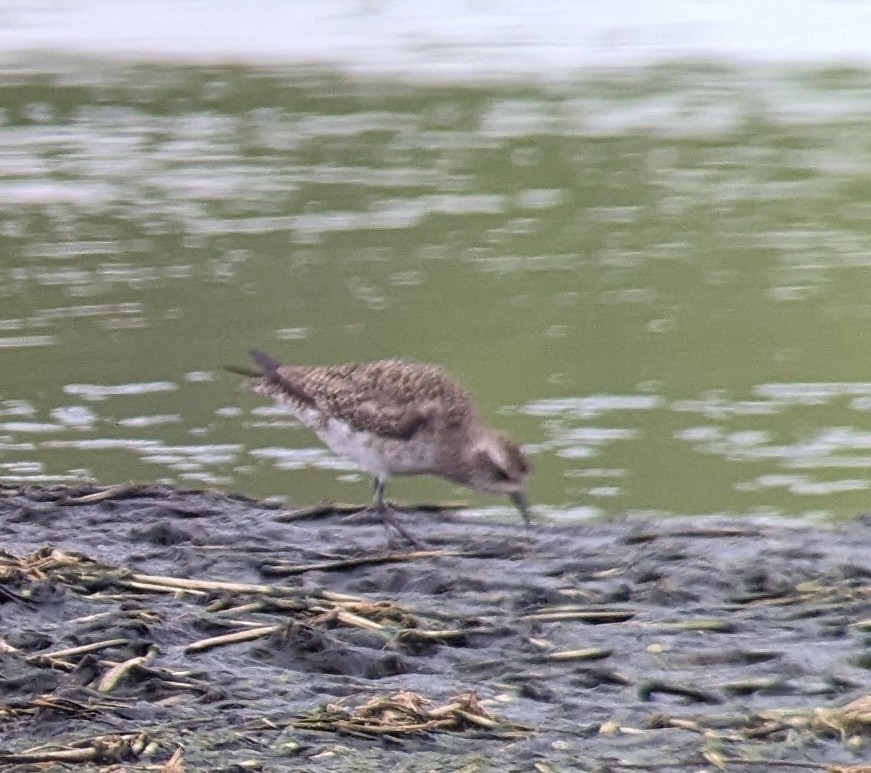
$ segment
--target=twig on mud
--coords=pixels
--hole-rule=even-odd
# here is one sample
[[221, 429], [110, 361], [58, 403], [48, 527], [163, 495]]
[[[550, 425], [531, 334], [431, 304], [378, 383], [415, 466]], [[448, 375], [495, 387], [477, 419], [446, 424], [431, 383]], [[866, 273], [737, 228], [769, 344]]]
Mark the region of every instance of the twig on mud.
[[111, 747], [98, 748], [97, 746], [81, 749], [70, 749], [40, 752], [4, 753], [0, 752], [0, 763], [10, 764], [15, 763], [41, 763], [45, 762], [76, 763], [120, 759], [120, 755]]
[[723, 703], [723, 697], [713, 692], [688, 685], [670, 682], [658, 679], [652, 679], [641, 684], [638, 689], [638, 696], [641, 701], [648, 701], [656, 693], [672, 694], [688, 698], [701, 703], [714, 704]]
[[54, 666], [68, 658], [97, 651], [104, 649], [131, 644], [132, 640], [125, 638], [116, 638], [95, 642], [88, 644], [46, 653], [40, 653], [26, 658], [25, 661], [33, 665], [41, 665], [45, 664]]
[[108, 693], [115, 689], [126, 676], [137, 667], [145, 666], [153, 661], [159, 652], [157, 646], [152, 645], [145, 655], [131, 658], [109, 669], [100, 680], [96, 688], [98, 692], [104, 693]]
[[297, 575], [312, 571], [330, 571], [365, 566], [448, 557], [475, 558], [487, 558], [502, 554], [496, 554], [492, 550], [474, 551], [434, 550], [418, 550], [402, 553], [393, 552], [305, 564], [288, 564], [263, 565], [259, 568], [263, 574], [276, 577]]
[[271, 596], [293, 596], [298, 595], [302, 592], [297, 588], [284, 587], [271, 585], [240, 583], [229, 581], [201, 580], [186, 578], [137, 574], [129, 574], [125, 580], [120, 580], [121, 584], [128, 582], [141, 583], [152, 588], [168, 592], [180, 591], [205, 592], [250, 593]]
[[0, 638], [0, 653], [15, 655], [16, 654], [20, 654], [20, 650], [17, 648], [9, 644], [4, 640]]
[[[324, 604], [324, 599], [304, 599], [294, 604], [291, 610], [307, 617], [310, 625], [325, 625], [336, 624], [381, 633], [399, 629], [397, 635], [399, 641], [408, 641], [414, 639], [434, 641], [444, 641], [464, 636], [464, 632], [457, 630], [420, 630], [417, 618], [405, 609], [387, 601], [371, 602], [355, 598], [351, 600], [334, 601], [332, 606]], [[186, 646], [185, 652], [199, 652], [218, 647], [255, 640], [270, 635], [280, 629], [280, 625], [264, 626], [253, 621], [237, 620], [228, 622], [236, 625], [253, 626], [248, 629], [199, 640]]]
[[531, 730], [527, 727], [501, 721], [489, 714], [482, 706], [473, 691], [455, 696], [446, 706], [431, 708], [431, 702], [419, 694], [408, 691], [401, 691], [388, 698], [376, 696], [362, 705], [350, 710], [339, 703], [327, 704], [293, 722], [294, 727], [301, 729], [341, 732], [359, 736], [404, 736], [433, 731], [461, 732], [472, 727], [481, 728], [498, 734], [502, 737], [516, 737]]
[[147, 624], [152, 624], [160, 622], [160, 616], [150, 609], [142, 608], [135, 608], [120, 611], [116, 609], [110, 612], [103, 612], [71, 619], [67, 622], [72, 625], [89, 625], [96, 622], [100, 622], [110, 620], [117, 623], [119, 617], [126, 621], [138, 621]]
[[[338, 515], [351, 515], [365, 511], [369, 505], [323, 502], [318, 504], [287, 511], [275, 516], [273, 520], [280, 522], [292, 522], [302, 520], [323, 518]], [[407, 510], [413, 510], [417, 512], [436, 513], [460, 510], [468, 507], [468, 503], [463, 501], [450, 501], [438, 503], [416, 503], [411, 506], [395, 505], [398, 509]]]
[[831, 709], [819, 708], [815, 710], [812, 726], [817, 731], [830, 732], [834, 731], [843, 737], [852, 732], [871, 732], [871, 694], [854, 700], [843, 707]]
[[120, 705], [116, 702], [110, 703], [99, 703], [92, 700], [84, 703], [67, 698], [58, 697], [51, 694], [42, 694], [28, 701], [0, 705], [0, 717], [7, 719], [28, 715], [36, 716], [45, 712], [68, 716], [72, 716], [82, 719], [90, 719], [100, 715], [103, 711], [115, 709]]
[[228, 606], [228, 599], [224, 598], [220, 598], [205, 607], [205, 611], [220, 617], [226, 617], [232, 615], [238, 615], [254, 613], [262, 611], [266, 609], [267, 605], [265, 601], [259, 600], [233, 606]]
[[92, 504], [116, 498], [122, 498], [132, 494], [139, 493], [144, 487], [140, 484], [136, 484], [130, 482], [107, 487], [90, 494], [79, 496], [66, 496], [61, 498], [60, 503], [66, 505], [81, 505]]
[[664, 527], [658, 531], [639, 531], [628, 534], [623, 540], [628, 544], [652, 541], [665, 538], [699, 538], [703, 539], [720, 538], [748, 537], [755, 538], [764, 536], [764, 532], [757, 528], [749, 527], [681, 527], [670, 529]]
[[161, 768], [160, 773], [184, 773], [185, 770], [184, 765], [183, 748], [179, 746], [167, 762]]
[[344, 593], [340, 593], [335, 591], [323, 590], [320, 594], [321, 597], [326, 600], [338, 602], [350, 602], [355, 603], [360, 602], [364, 602], [365, 598]]
[[15, 556], [5, 551], [0, 551], [0, 576], [4, 579], [17, 575], [29, 580], [43, 581], [47, 579], [47, 571], [57, 570], [69, 567], [75, 567], [92, 561], [84, 556], [73, 553], [66, 553], [50, 546], [46, 546], [22, 557]]
[[[143, 679], [147, 679], [153, 683], [158, 683], [163, 687], [175, 691], [179, 690], [198, 693], [204, 696], [214, 692], [214, 687], [207, 682], [189, 676], [183, 671], [171, 671], [160, 668], [154, 668], [146, 664], [133, 664], [130, 669], [135, 672]], [[112, 661], [102, 659], [97, 663], [102, 667], [111, 669], [123, 664]]]
[[[699, 760], [694, 758], [683, 761], [673, 759], [638, 763], [633, 763], [614, 758], [604, 758], [599, 761], [607, 764], [607, 770], [616, 772], [622, 770], [643, 771], [647, 773], [651, 770], [665, 771], [670, 770], [688, 770], [696, 773], [699, 769]], [[767, 758], [763, 761], [765, 769], [772, 768], [786, 768], [822, 771], [822, 766], [818, 763], [771, 759]], [[761, 765], [759, 760], [748, 760], [737, 758], [720, 758], [719, 762], [726, 766], [739, 765], [749, 765], [757, 768]], [[835, 768], [825, 768], [826, 773], [871, 773], [871, 771], [843, 769]], [[544, 769], [544, 773], [549, 773], [554, 769], [550, 767]], [[539, 763], [535, 763], [538, 771]]]
[[268, 576], [291, 576], [305, 573], [311, 571], [332, 571], [363, 566], [376, 565], [459, 555], [457, 551], [441, 550], [419, 550], [403, 553], [387, 553], [311, 563], [312, 564], [265, 565], [261, 567], [261, 571]]
[[536, 660], [564, 662], [565, 661], [584, 661], [604, 659], [611, 656], [613, 650], [605, 648], [594, 648], [579, 649], [553, 652], [540, 656], [536, 656]]
[[122, 761], [131, 758], [139, 758], [151, 745], [148, 736], [144, 733], [140, 732], [135, 734], [111, 735], [94, 737], [73, 746], [59, 749], [54, 745], [43, 745], [18, 753], [0, 752], [0, 764], [23, 763], [41, 763], [52, 762], [64, 764], [75, 763]]
[[406, 642], [414, 640], [425, 641], [432, 641], [436, 642], [457, 639], [461, 639], [469, 633], [458, 629], [434, 630], [426, 630], [414, 628], [409, 628], [399, 632], [398, 636], [399, 642]]
[[663, 630], [690, 631], [703, 631], [721, 633], [733, 633], [736, 628], [734, 623], [728, 621], [716, 619], [693, 619], [691, 620], [682, 620], [671, 622], [666, 621], [650, 623], [651, 627]]
[[786, 591], [772, 589], [737, 595], [731, 598], [732, 603], [726, 609], [740, 609], [753, 605], [768, 606], [813, 605], [815, 610], [844, 612], [846, 607], [860, 606], [863, 614], [871, 597], [871, 586], [865, 585], [857, 587], [840, 585], [828, 586], [816, 581], [801, 582]]
[[292, 510], [286, 511], [274, 516], [273, 520], [280, 522], [292, 522], [301, 520], [322, 518], [334, 515], [347, 515], [359, 512], [365, 509], [365, 506], [351, 504], [322, 502], [318, 504], [299, 508]]
[[[176, 586], [168, 586], [163, 583], [150, 583], [131, 580], [122, 580], [119, 584], [128, 589], [160, 593], [178, 593], [183, 592], [189, 595], [204, 597], [208, 595], [207, 591], [190, 587], [186, 587], [180, 588]], [[121, 598], [118, 596], [103, 596], [106, 598]]]
[[[764, 765], [766, 769], [773, 768], [784, 768], [814, 770], [821, 770], [820, 763], [814, 763], [786, 760], [766, 759]], [[759, 764], [759, 760], [747, 760], [736, 758], [718, 757], [722, 769], [726, 770], [729, 766], [738, 765], [751, 765], [758, 768]], [[686, 767], [695, 767], [698, 763], [688, 763]]]
[[635, 617], [636, 611], [632, 609], [620, 608], [605, 608], [593, 606], [569, 605], [551, 607], [545, 607], [521, 617], [522, 620], [534, 620], [544, 622], [569, 621], [576, 620], [592, 624], [625, 622]]
[[[836, 736], [854, 746], [861, 744], [860, 738], [871, 731], [871, 695], [861, 697], [840, 708], [762, 710], [749, 716], [743, 713], [721, 717], [715, 720], [711, 717], [699, 718], [677, 718], [663, 713], [650, 717], [648, 728], [672, 727], [697, 733], [709, 743], [713, 741], [738, 743], [762, 740], [772, 744], [771, 737], [792, 738], [796, 732], [803, 732], [809, 736]], [[765, 759], [766, 768], [802, 768], [822, 770], [822, 764], [785, 760]], [[759, 763], [746, 759], [725, 757], [718, 751], [713, 753], [718, 767]], [[826, 766], [827, 773], [871, 773], [871, 767], [867, 766]], [[856, 744], [851, 744], [848, 739], [851, 734]]]
[[252, 641], [270, 635], [278, 630], [282, 626], [276, 625], [265, 626], [204, 639], [191, 643], [185, 647], [185, 653], [201, 652], [218, 647], [238, 643]]
[[334, 609], [326, 612], [326, 619], [330, 620], [334, 620], [350, 627], [377, 632], [382, 632], [386, 626], [342, 609]]

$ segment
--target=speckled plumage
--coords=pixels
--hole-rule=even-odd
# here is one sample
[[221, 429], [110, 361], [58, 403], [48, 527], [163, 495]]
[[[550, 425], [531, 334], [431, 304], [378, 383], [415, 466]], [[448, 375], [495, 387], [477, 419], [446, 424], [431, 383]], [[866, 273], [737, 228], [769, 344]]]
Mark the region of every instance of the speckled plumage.
[[482, 425], [469, 394], [438, 366], [398, 360], [388, 360], [332, 366], [302, 366], [282, 365], [260, 351], [250, 351], [259, 371], [234, 369], [252, 376], [251, 389], [284, 404], [336, 454], [346, 456], [375, 477], [375, 509], [384, 512], [382, 496], [385, 482], [391, 475], [434, 474], [481, 491], [509, 495], [528, 523], [529, 517], [522, 488], [530, 466], [520, 446], [509, 438]]
[[478, 420], [470, 396], [437, 366], [408, 362], [399, 359], [333, 366], [279, 366], [273, 371], [264, 370], [262, 386], [275, 399], [300, 407], [311, 407], [324, 414], [348, 422], [355, 430], [370, 432], [380, 437], [407, 440], [419, 432], [430, 430], [450, 431]]

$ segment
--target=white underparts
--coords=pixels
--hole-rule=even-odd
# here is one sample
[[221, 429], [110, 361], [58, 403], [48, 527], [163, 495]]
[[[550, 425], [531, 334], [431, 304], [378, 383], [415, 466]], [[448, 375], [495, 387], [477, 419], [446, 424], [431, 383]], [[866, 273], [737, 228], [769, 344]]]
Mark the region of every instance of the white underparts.
[[435, 446], [422, 437], [405, 440], [380, 436], [372, 432], [355, 430], [347, 421], [332, 417], [324, 417], [321, 412], [311, 406], [299, 405], [296, 401], [267, 388], [255, 386], [254, 390], [270, 396], [290, 408], [294, 415], [308, 428], [336, 455], [346, 457], [362, 470], [384, 481], [391, 475], [426, 473], [432, 471], [435, 460]]

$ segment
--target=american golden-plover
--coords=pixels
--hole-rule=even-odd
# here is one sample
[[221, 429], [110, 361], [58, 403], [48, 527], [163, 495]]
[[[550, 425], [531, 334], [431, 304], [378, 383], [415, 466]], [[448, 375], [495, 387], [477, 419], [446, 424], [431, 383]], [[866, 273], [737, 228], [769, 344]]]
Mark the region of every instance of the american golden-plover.
[[414, 544], [420, 544], [396, 521], [395, 512], [384, 500], [384, 486], [391, 475], [433, 474], [479, 491], [509, 496], [527, 524], [531, 521], [523, 486], [531, 465], [517, 442], [481, 424], [470, 395], [438, 366], [395, 359], [333, 366], [282, 365], [258, 350], [249, 351], [259, 370], [235, 367], [230, 370], [250, 376], [252, 390], [290, 408], [291, 412], [334, 453], [349, 459], [374, 478], [374, 497], [370, 510], [380, 516], [384, 524]]

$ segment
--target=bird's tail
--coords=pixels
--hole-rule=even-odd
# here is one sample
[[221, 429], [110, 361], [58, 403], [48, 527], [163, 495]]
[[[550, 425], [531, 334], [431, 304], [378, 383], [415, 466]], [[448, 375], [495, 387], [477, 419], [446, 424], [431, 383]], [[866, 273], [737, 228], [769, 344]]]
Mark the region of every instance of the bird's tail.
[[228, 371], [253, 378], [258, 378], [275, 372], [280, 367], [280, 363], [261, 351], [254, 349], [250, 349], [248, 353], [257, 365], [260, 366], [260, 370], [244, 366], [228, 365], [223, 368]]
[[251, 357], [257, 365], [261, 367], [263, 373], [273, 373], [280, 367], [280, 363], [261, 351], [256, 349], [249, 349], [248, 352]]

